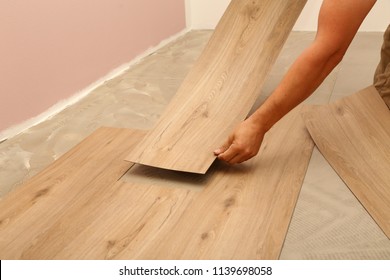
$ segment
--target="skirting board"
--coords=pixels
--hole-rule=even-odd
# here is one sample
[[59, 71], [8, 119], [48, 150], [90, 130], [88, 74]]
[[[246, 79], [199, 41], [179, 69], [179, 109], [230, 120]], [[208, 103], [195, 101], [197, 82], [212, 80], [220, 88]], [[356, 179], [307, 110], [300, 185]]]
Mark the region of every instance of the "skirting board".
[[258, 95], [267, 75], [276, 59], [294, 24], [307, 0], [232, 0], [203, 52], [183, 82], [181, 86], [155, 127], [145, 138], [125, 159], [129, 161], [162, 168], [197, 173], [205, 173], [215, 159], [214, 150], [222, 144], [237, 123], [245, 118]]
[[312, 138], [324, 156], [388, 237], [390, 238], [390, 112], [374, 87], [372, 86], [357, 93], [327, 105], [305, 107], [303, 111], [303, 118]]
[[206, 175], [170, 171], [137, 165], [122, 160], [122, 153], [133, 149], [142, 139], [144, 132], [115, 128], [101, 128], [40, 173], [0, 201], [0, 259], [278, 259], [314, 145], [301, 119], [298, 108], [284, 118], [267, 133], [259, 156], [239, 166], [229, 166], [217, 161]]

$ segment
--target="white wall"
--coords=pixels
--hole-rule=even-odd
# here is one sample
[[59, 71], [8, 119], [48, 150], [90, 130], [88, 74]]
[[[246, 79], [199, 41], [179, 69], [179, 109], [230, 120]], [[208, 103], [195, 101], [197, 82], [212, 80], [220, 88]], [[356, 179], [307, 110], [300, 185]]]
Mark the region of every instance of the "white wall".
[[[186, 10], [186, 15], [187, 27], [190, 29], [213, 29], [216, 25], [231, 0], [185, 0]], [[387, 26], [390, 22], [390, 0], [378, 0], [368, 16], [361, 26], [360, 31], [384, 31]], [[308, 1], [302, 13], [293, 29], [297, 31], [315, 31], [317, 27], [317, 19], [318, 13], [322, 0], [308, 0]]]

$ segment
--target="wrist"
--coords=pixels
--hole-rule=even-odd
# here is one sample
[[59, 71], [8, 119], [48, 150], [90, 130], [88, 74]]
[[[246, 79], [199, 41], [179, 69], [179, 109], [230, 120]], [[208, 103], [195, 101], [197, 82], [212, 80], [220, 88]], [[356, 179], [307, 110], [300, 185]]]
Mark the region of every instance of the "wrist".
[[253, 131], [254, 131], [259, 135], [264, 135], [269, 129], [266, 123], [265, 124], [265, 119], [260, 116], [257, 114], [253, 114], [244, 121], [248, 124], [249, 124]]
[[279, 109], [278, 111], [277, 106], [268, 100], [265, 103], [259, 107], [247, 120], [252, 123], [253, 126], [255, 126], [255, 129], [261, 133], [265, 134], [268, 130], [270, 130], [275, 123], [282, 117], [278, 115]]

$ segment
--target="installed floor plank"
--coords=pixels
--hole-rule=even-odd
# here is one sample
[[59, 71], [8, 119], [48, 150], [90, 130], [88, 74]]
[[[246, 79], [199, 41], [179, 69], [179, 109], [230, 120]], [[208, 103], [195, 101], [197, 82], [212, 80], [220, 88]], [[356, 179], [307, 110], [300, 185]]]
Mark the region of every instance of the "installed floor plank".
[[[155, 182], [148, 185], [131, 184], [124, 182], [117, 182], [112, 187], [118, 191], [106, 202], [105, 207], [91, 224], [86, 227], [70, 242], [55, 254], [50, 257], [57, 259], [137, 259], [139, 250], [150, 244], [151, 240], [155, 240], [161, 233], [163, 228], [168, 225], [177, 223], [181, 218], [183, 212], [191, 201], [196, 197], [196, 193], [186, 190], [161, 187]], [[177, 233], [171, 232], [171, 236]]]
[[[0, 201], [0, 259], [49, 258], [52, 251], [65, 244], [68, 240], [65, 234], [70, 224], [75, 225], [69, 217], [81, 215], [85, 218], [82, 224], [76, 228], [72, 235], [77, 235], [79, 230], [92, 221], [99, 203], [103, 203], [102, 197], [111, 194], [107, 187], [115, 181], [133, 165], [119, 159], [126, 150], [130, 149], [144, 137], [144, 132], [103, 128], [97, 131], [40, 173]], [[49, 245], [34, 254], [29, 253], [45, 241]], [[57, 224], [60, 224], [60, 231], [53, 231]]]
[[[169, 259], [278, 259], [301, 186], [311, 154], [313, 146], [297, 110], [287, 117], [267, 134], [259, 156], [248, 162], [236, 167], [226, 167], [219, 163], [211, 168], [214, 174], [204, 186], [203, 190], [184, 212], [180, 223], [169, 225], [150, 245], [139, 250], [137, 254], [138, 258]], [[122, 253], [121, 258], [125, 258], [129, 256]]]
[[374, 87], [369, 87], [355, 94], [335, 102], [329, 105], [308, 107], [304, 110], [303, 115], [306, 125], [311, 135], [321, 152], [388, 237], [390, 237], [390, 112]]
[[228, 166], [220, 162], [215, 163], [206, 175], [177, 172], [132, 164], [121, 159], [121, 154], [133, 148], [142, 138], [145, 133], [126, 129], [104, 128], [100, 129], [45, 170], [0, 202], [0, 259], [275, 259], [279, 256], [314, 145], [301, 120], [298, 109], [289, 114], [267, 134], [259, 156], [239, 166]]
[[245, 118], [258, 95], [266, 77], [278, 55], [291, 29], [305, 4], [307, 0], [233, 0], [222, 18], [205, 49], [184, 81], [158, 123], [137, 148], [130, 152], [126, 159], [133, 162], [169, 169], [198, 173], [205, 173], [214, 160], [213, 150], [222, 143], [237, 123]]
[[122, 189], [107, 205], [101, 215], [61, 251], [54, 257], [61, 259], [65, 258], [140, 259], [275, 259], [279, 256], [312, 150], [313, 144], [297, 112], [293, 112], [268, 133], [259, 157], [238, 167], [230, 167], [218, 162], [214, 164], [206, 175], [200, 175], [160, 170], [135, 164], [115, 186]]

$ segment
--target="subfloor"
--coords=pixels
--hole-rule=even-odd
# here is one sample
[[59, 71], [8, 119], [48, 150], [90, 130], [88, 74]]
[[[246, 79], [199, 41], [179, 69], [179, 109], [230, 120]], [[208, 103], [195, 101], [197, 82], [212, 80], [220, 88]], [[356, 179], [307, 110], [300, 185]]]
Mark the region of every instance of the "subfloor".
[[[121, 75], [105, 83], [79, 102], [46, 121], [0, 144], [0, 196], [2, 197], [44, 168], [87, 136], [100, 126], [122, 127], [140, 129], [151, 129], [173, 96], [196, 59], [200, 54], [212, 32], [208, 31], [192, 31], [147, 57]], [[280, 258], [285, 259], [390, 259], [390, 241], [384, 234], [315, 147]], [[371, 84], [374, 71], [379, 60], [379, 52], [382, 41], [382, 33], [358, 33], [342, 62], [306, 102], [313, 104], [324, 104], [353, 93]], [[292, 32], [268, 78], [259, 98], [254, 107], [259, 106], [272, 91], [297, 56], [313, 39], [316, 34], [309, 32]]]

